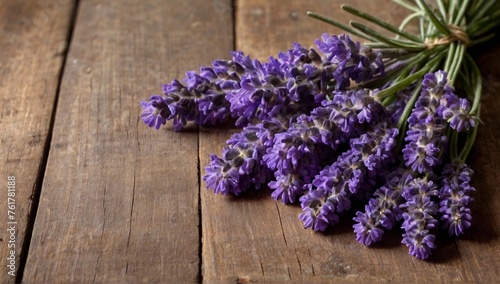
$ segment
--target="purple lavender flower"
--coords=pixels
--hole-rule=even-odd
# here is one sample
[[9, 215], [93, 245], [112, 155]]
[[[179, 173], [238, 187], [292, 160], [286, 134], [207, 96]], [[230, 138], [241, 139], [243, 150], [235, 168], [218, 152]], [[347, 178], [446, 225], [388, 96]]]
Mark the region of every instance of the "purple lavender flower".
[[276, 174], [276, 181], [272, 181], [268, 184], [270, 188], [274, 190], [271, 195], [274, 200], [281, 199], [283, 203], [287, 204], [288, 203], [294, 203], [298, 197], [302, 195], [305, 189], [306, 184], [300, 176], [296, 174], [288, 174], [284, 175]]
[[288, 51], [288, 53], [280, 53], [279, 58], [283, 63], [282, 68], [285, 72], [285, 76], [287, 79], [287, 88], [289, 91], [292, 102], [300, 102], [302, 109], [310, 108], [318, 105], [333, 89], [329, 84], [333, 79], [333, 74], [336, 68], [329, 62], [323, 62], [320, 55], [313, 49], [307, 50], [299, 45], [294, 43], [294, 49]]
[[304, 228], [311, 228], [316, 231], [324, 231], [329, 225], [338, 223], [339, 219], [337, 214], [331, 214], [335, 211], [330, 205], [325, 203], [325, 198], [328, 196], [326, 191], [323, 189], [309, 191], [309, 194], [305, 195], [300, 198], [301, 204], [303, 211], [299, 216], [299, 218], [303, 223]]
[[[310, 167], [315, 168], [318, 163], [316, 156], [316, 144], [321, 141], [321, 135], [314, 127], [310, 127], [313, 122], [311, 117], [303, 115], [294, 122], [293, 121], [287, 131], [275, 134], [273, 143], [273, 147], [268, 149], [266, 154], [263, 158], [264, 161], [270, 169], [277, 170], [282, 174], [287, 174], [300, 169], [299, 165], [305, 166], [303, 162], [298, 162], [304, 159], [309, 159], [309, 164], [305, 167]], [[306, 169], [304, 166], [302, 169]]]
[[162, 126], [160, 125], [165, 125], [166, 121], [166, 117], [168, 117], [169, 107], [163, 100], [164, 99], [160, 96], [155, 95], [150, 97], [150, 101], [146, 102], [141, 102], [141, 107], [142, 105], [143, 110], [141, 114], [141, 118], [149, 127], [153, 127], [157, 130]]
[[325, 54], [324, 61], [330, 62], [337, 66], [335, 70], [334, 75], [337, 90], [345, 90], [350, 84], [351, 79], [358, 83], [369, 80], [377, 73], [384, 74], [384, 67], [381, 53], [375, 53], [369, 46], [361, 46], [359, 42], [355, 42], [348, 36], [344, 34], [339, 36], [333, 35], [323, 34], [321, 40], [316, 40], [315, 42], [321, 52]]
[[404, 187], [408, 185], [413, 178], [412, 173], [402, 168], [398, 168], [396, 171], [389, 175], [385, 184], [374, 192], [374, 196], [365, 207], [365, 212], [357, 212], [353, 220], [357, 222], [353, 226], [357, 241], [367, 246], [372, 244], [381, 240], [385, 229], [390, 230], [402, 217], [402, 212], [399, 206], [405, 201], [401, 194]]
[[[391, 161], [393, 156], [392, 151], [396, 145], [395, 138], [398, 132], [397, 129], [389, 128], [386, 123], [381, 123], [376, 126], [374, 130], [366, 133], [357, 138], [351, 140], [351, 149], [340, 155], [336, 162], [322, 170], [311, 183], [316, 189], [312, 189], [300, 199], [302, 208], [305, 215], [309, 216], [313, 213], [322, 215], [314, 218], [307, 218], [308, 224], [304, 223], [304, 227], [323, 228], [336, 224], [327, 220], [338, 220], [338, 214], [350, 208], [351, 202], [350, 200], [351, 196], [359, 194], [359, 191], [368, 190], [375, 184], [373, 179], [377, 170], [381, 169]], [[320, 209], [315, 209], [310, 206], [318, 206], [312, 201], [318, 199], [319, 197], [322, 201]], [[321, 220], [322, 225], [316, 225], [314, 220]], [[314, 191], [321, 190], [321, 196]]]
[[[290, 120], [281, 116], [277, 116], [279, 117], [272, 118], [268, 120], [265, 120], [255, 126], [255, 127], [259, 128], [259, 131], [256, 131], [258, 137], [261, 141], [263, 145], [267, 148], [273, 147], [274, 143], [274, 138], [276, 134], [286, 131], [289, 127]], [[251, 127], [250, 125], [246, 128]]]
[[[351, 204], [350, 197], [353, 194], [347, 189], [349, 181], [353, 176], [351, 183], [354, 188], [355, 177], [353, 177], [354, 171], [359, 173], [362, 169], [362, 164], [357, 155], [352, 155], [352, 151], [348, 151], [343, 153], [337, 161], [320, 172], [313, 181], [312, 185], [317, 188], [311, 188], [308, 193], [300, 198], [303, 213], [299, 216], [302, 221], [307, 220], [303, 223], [305, 229], [311, 227], [315, 230], [324, 230], [329, 226], [335, 225], [338, 221], [339, 217], [337, 212], [341, 212], [350, 208]], [[347, 170], [346, 166], [353, 166], [349, 168], [351, 175], [344, 178], [343, 171]], [[357, 174], [358, 177], [363, 175]], [[347, 164], [351, 161], [351, 165]]]
[[476, 126], [476, 118], [470, 114], [471, 107], [470, 102], [466, 99], [460, 98], [454, 93], [455, 89], [448, 82], [446, 73], [442, 71], [439, 71], [433, 74], [427, 74], [423, 82], [424, 87], [422, 91], [423, 98], [421, 106], [428, 107], [440, 118], [449, 122], [451, 128], [459, 132], [469, 129]]
[[469, 206], [473, 199], [470, 195], [475, 191], [475, 188], [470, 185], [470, 181], [473, 171], [465, 164], [454, 160], [452, 163], [446, 165], [443, 170], [444, 179], [443, 178], [439, 192], [440, 206], [439, 211], [441, 214], [442, 227], [447, 231], [450, 236], [457, 236], [464, 234], [465, 230], [471, 226], [471, 220], [472, 218]]
[[[365, 246], [369, 246], [373, 243], [378, 242], [381, 240], [384, 233], [383, 229], [381, 229], [377, 221], [380, 217], [378, 216], [383, 215], [386, 219], [388, 214], [387, 209], [383, 210], [384, 208], [379, 205], [377, 200], [372, 202], [372, 204], [365, 206], [366, 213], [356, 212], [356, 217], [352, 219], [357, 222], [353, 227], [356, 234], [356, 239], [359, 243], [363, 243]], [[379, 210], [378, 207], [382, 207]]]
[[424, 178], [416, 178], [407, 186], [403, 190], [402, 194], [406, 202], [399, 207], [404, 211], [403, 216], [404, 220], [402, 227], [405, 231], [403, 238], [402, 243], [408, 246], [410, 255], [421, 259], [425, 259], [429, 257], [431, 253], [431, 249], [435, 249], [435, 239], [434, 230], [437, 226], [438, 222], [435, 218], [438, 209], [437, 205], [431, 198], [438, 195], [437, 186], [426, 177]]
[[332, 101], [323, 101], [322, 106], [330, 112], [330, 120], [334, 122], [342, 133], [348, 137], [360, 134], [365, 124], [373, 126], [379, 122], [386, 118], [386, 114], [382, 106], [376, 101], [372, 95], [372, 91], [368, 89], [360, 89], [355, 91], [335, 92]]
[[226, 95], [226, 99], [230, 102], [231, 106], [230, 108], [233, 116], [238, 117], [237, 125], [247, 125], [253, 118], [257, 118], [261, 120], [270, 118], [280, 114], [283, 108], [290, 103], [290, 100], [284, 79], [279, 69], [273, 67], [273, 63], [266, 63], [262, 64], [257, 60], [253, 60], [254, 67], [253, 71], [242, 76], [240, 84], [241, 87], [230, 92]]
[[321, 168], [320, 161], [317, 150], [317, 145], [321, 140], [321, 136], [317, 130], [313, 127], [308, 126], [313, 123], [312, 118], [302, 115], [294, 122], [292, 122], [288, 130], [275, 135], [272, 147], [267, 148], [267, 152], [263, 157], [263, 161], [269, 169], [275, 170], [276, 181], [269, 182], [269, 187], [275, 190], [272, 195], [275, 200], [280, 199], [285, 203], [294, 202], [296, 198], [302, 195], [304, 191], [303, 186], [310, 182], [311, 177], [317, 174]]
[[231, 193], [237, 195], [246, 190], [249, 185], [248, 182], [246, 184], [242, 184], [240, 180], [240, 176], [237, 169], [232, 166], [231, 164], [213, 154], [210, 157], [210, 166], [206, 167], [206, 172], [207, 172], [203, 178], [207, 185], [207, 188], [213, 189], [215, 193], [225, 195]]
[[[375, 123], [386, 117], [380, 104], [375, 101], [368, 90], [362, 90], [355, 92], [338, 92], [331, 103], [324, 102], [324, 106], [314, 109], [310, 116], [304, 115], [299, 116], [291, 125], [287, 131], [275, 135], [273, 146], [268, 148], [263, 160], [270, 169], [277, 170], [277, 178], [284, 178], [292, 173], [298, 180], [308, 183], [307, 177], [315, 176], [321, 169], [319, 156], [318, 145], [325, 145], [335, 149], [339, 143], [345, 141], [354, 135], [361, 132], [362, 127]], [[388, 157], [392, 157], [391, 148], [394, 143], [393, 139], [397, 134], [397, 130], [390, 130], [388, 136], [393, 140], [387, 141], [383, 140], [383, 145], [375, 145], [381, 141], [372, 137], [377, 136], [385, 137], [387, 130], [385, 124], [377, 131], [381, 131], [359, 137], [366, 140], [352, 140], [351, 145], [356, 152], [353, 156], [354, 160], [364, 159], [365, 167], [371, 170], [380, 166]], [[352, 192], [356, 194], [358, 187], [362, 187], [360, 180], [365, 177], [365, 169], [358, 169], [348, 173], [352, 175], [350, 179], [346, 181]], [[279, 183], [273, 182], [272, 187], [281, 193], [290, 191], [288, 189], [278, 187]], [[292, 187], [298, 190], [292, 194], [286, 194], [292, 196], [300, 196], [304, 191], [298, 187]], [[371, 155], [372, 147], [380, 146], [377, 155]], [[351, 171], [350, 165], [342, 165], [347, 171]], [[347, 156], [343, 162], [352, 163]], [[283, 202], [288, 202], [290, 198], [282, 198]], [[366, 139], [376, 141], [372, 143]], [[275, 193], [276, 198], [281, 195]]]
[[446, 92], [450, 92], [454, 89], [447, 84], [446, 73], [442, 71], [425, 75], [423, 82], [423, 89], [408, 120], [409, 126], [405, 139], [408, 143], [402, 151], [407, 166], [420, 173], [431, 172], [435, 166], [439, 163], [439, 155], [442, 145], [447, 142], [446, 131], [446, 121], [441, 117], [439, 108], [441, 99]]
[[213, 67], [201, 67], [198, 75], [195, 71], [186, 72], [185, 85], [178, 80], [174, 80], [169, 84], [162, 85], [163, 92], [163, 96], [152, 96], [149, 102], [141, 102], [143, 110], [141, 117], [148, 126], [158, 128], [165, 124], [166, 120], [173, 120], [174, 129], [177, 131], [181, 130], [186, 125], [188, 121], [193, 121], [197, 124], [213, 124], [224, 121], [231, 116], [229, 103], [225, 97], [227, 92], [240, 87], [241, 76], [253, 70], [250, 59], [241, 52], [231, 52], [233, 59], [228, 61], [222, 60], [217, 60], [212, 63]]
[[242, 132], [233, 134], [231, 138], [226, 142], [227, 146], [222, 151], [222, 159], [212, 154], [210, 164], [206, 169], [206, 173], [203, 179], [206, 183], [208, 189], [213, 189], [215, 193], [220, 193], [225, 195], [229, 193], [237, 195], [249, 189], [252, 185], [257, 189], [268, 180], [271, 173], [267, 167], [261, 161], [263, 156], [266, 151], [266, 147], [258, 137], [258, 133], [264, 131], [261, 124], [257, 126], [251, 126], [244, 128]]
[[277, 59], [270, 56], [268, 62], [261, 63], [255, 59], [252, 63], [253, 67], [251, 72], [247, 72], [241, 79], [241, 88], [237, 88], [227, 94], [226, 98], [231, 104], [231, 113], [238, 118], [237, 125], [245, 125], [255, 118], [262, 120], [271, 118], [277, 114], [285, 115], [299, 113], [308, 113], [317, 106], [332, 90], [329, 86], [330, 81], [337, 80], [337, 90], [344, 90], [349, 84], [350, 78], [358, 83], [368, 80], [376, 73], [383, 73], [383, 65], [380, 54], [376, 54], [368, 47], [361, 47], [359, 43], [353, 41], [348, 37], [343, 35], [338, 38], [334, 36], [330, 38], [324, 36], [322, 41], [317, 41], [318, 47], [327, 55], [322, 59], [314, 49], [309, 50], [296, 43], [286, 52], [280, 53]]
[[210, 67], [201, 67], [199, 74], [195, 72], [186, 72], [185, 85], [177, 80], [163, 86], [163, 102], [159, 102], [159, 96], [152, 97], [150, 102], [142, 102], [143, 112], [142, 117], [146, 124], [157, 129], [167, 120], [173, 120], [174, 130], [181, 130], [190, 120], [198, 124], [214, 124], [225, 120], [231, 116], [238, 118], [235, 125], [244, 126], [256, 119], [260, 120], [269, 119], [278, 115], [288, 116], [303, 113], [307, 114], [321, 103], [333, 89], [330, 83], [335, 79], [338, 90], [343, 90], [348, 86], [351, 79], [359, 83], [370, 79], [376, 73], [383, 73], [383, 64], [380, 55], [375, 53], [368, 47], [362, 47], [345, 35], [329, 37], [324, 35], [322, 41], [317, 41], [318, 45], [327, 55], [323, 58], [313, 49], [309, 50], [296, 43], [291, 50], [279, 54], [278, 58], [270, 57], [267, 62], [252, 60], [241, 52], [232, 52], [232, 60], [215, 60]]
[[476, 127], [476, 118], [470, 114], [471, 106], [469, 100], [460, 97], [457, 101], [452, 104], [443, 111], [443, 117], [450, 123], [450, 127], [455, 130], [459, 132], [464, 130], [468, 130], [471, 128]]
[[234, 117], [238, 117], [237, 125], [245, 125], [256, 118], [260, 120], [269, 119], [279, 114], [286, 116], [298, 113], [308, 113], [317, 106], [326, 97], [328, 83], [332, 78], [331, 65], [322, 63], [318, 54], [313, 49], [308, 50], [296, 43], [291, 50], [279, 54], [278, 58], [270, 57], [268, 62], [253, 61], [253, 70], [242, 76], [241, 83], [241, 88], [235, 89], [227, 94], [226, 98], [231, 104], [231, 111]]

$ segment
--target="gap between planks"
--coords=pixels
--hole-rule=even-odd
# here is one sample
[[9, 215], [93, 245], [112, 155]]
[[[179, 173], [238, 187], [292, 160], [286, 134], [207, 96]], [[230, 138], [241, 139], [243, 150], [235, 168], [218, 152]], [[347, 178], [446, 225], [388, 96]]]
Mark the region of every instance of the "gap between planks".
[[72, 39], [80, 0], [75, 0], [71, 13], [69, 25], [66, 38], [66, 49], [60, 54], [63, 58], [61, 67], [59, 71], [56, 92], [49, 124], [47, 139], [44, 146], [42, 157], [40, 163], [34, 191], [32, 197], [33, 202], [28, 217], [26, 232], [22, 246], [20, 260], [18, 270], [16, 277], [16, 283], [22, 283], [24, 272], [30, 247], [33, 230], [38, 210], [42, 187], [45, 174], [52, 138], [55, 119], [61, 86], [63, 76], [69, 51], [71, 47]]

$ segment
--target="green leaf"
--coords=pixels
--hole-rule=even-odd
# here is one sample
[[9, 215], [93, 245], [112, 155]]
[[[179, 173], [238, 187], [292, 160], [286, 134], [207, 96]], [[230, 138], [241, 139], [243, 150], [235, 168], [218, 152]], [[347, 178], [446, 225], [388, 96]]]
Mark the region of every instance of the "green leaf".
[[418, 8], [411, 4], [403, 0], [393, 0], [393, 2], [394, 2], [405, 8], [414, 12], [418, 12], [419, 10]]
[[435, 27], [442, 33], [448, 37], [451, 33], [449, 29], [446, 24], [436, 17], [435, 13], [432, 10], [423, 0], [416, 0], [417, 3], [423, 7], [427, 15]]
[[[439, 65], [439, 63], [445, 54], [443, 51], [439, 51], [435, 57], [426, 63], [424, 67], [420, 70], [405, 78], [397, 82], [390, 87], [379, 92], [377, 95], [380, 98], [384, 98], [389, 96], [403, 89], [427, 73], [431, 72], [435, 68]], [[426, 60], [427, 56], [422, 55], [421, 58], [412, 64], [408, 64], [407, 68], [411, 68], [418, 67], [418, 63], [424, 60]]]
[[[465, 161], [469, 155], [476, 138], [477, 134], [477, 131], [479, 127], [479, 123], [467, 134], [467, 138], [464, 146], [459, 156], [460, 161]], [[477, 113], [477, 117], [479, 117], [480, 113], [480, 105], [479, 105]]]
[[397, 124], [397, 128], [399, 129], [400, 136], [398, 140], [398, 153], [400, 153], [404, 143], [404, 139], [406, 135], [403, 135], [406, 131], [408, 123], [408, 118], [410, 114], [417, 99], [418, 98], [422, 88], [422, 80], [416, 81], [417, 85], [410, 99], [406, 105], [402, 115], [401, 116]]
[[471, 15], [471, 19], [469, 19], [469, 22], [475, 22], [480, 19], [484, 18], [485, 15], [489, 12], [493, 11], [495, 12], [499, 10], [495, 8], [493, 8], [494, 6], [499, 4], [499, 1], [495, 0], [490, 0], [486, 1], [481, 1], [484, 2], [481, 7], [477, 9], [474, 14]]
[[326, 16], [313, 12], [307, 11], [307, 15], [311, 17], [319, 20], [332, 25], [341, 29], [347, 32], [365, 39], [374, 42], [375, 40], [367, 35], [359, 32], [355, 30], [348, 26], [347, 26], [340, 22], [334, 20]]
[[479, 69], [477, 65], [470, 55], [466, 53], [465, 58], [467, 61], [468, 66], [472, 69], [472, 79], [473, 77], [475, 83], [474, 86], [474, 90], [475, 92], [473, 104], [469, 113], [474, 114], [478, 111], [481, 99], [482, 93], [482, 77]]
[[417, 44], [410, 42], [406, 42], [394, 39], [391, 39], [375, 31], [360, 23], [359, 23], [352, 21], [350, 23], [353, 27], [361, 32], [366, 34], [372, 37], [377, 40], [381, 41], [389, 46], [396, 48], [402, 48], [410, 50], [415, 50], [420, 51], [425, 49], [425, 46], [422, 44]]
[[451, 67], [453, 58], [456, 51], [457, 45], [455, 44], [450, 44], [448, 48], [447, 57], [445, 62], [444, 67], [443, 69], [448, 72], [450, 72], [449, 71]]
[[451, 25], [456, 17], [456, 13], [458, 12], [457, 7], [457, 1], [455, 0], [449, 0], [448, 13], [448, 23]]
[[348, 6], [344, 4], [344, 5], [341, 6], [342, 9], [354, 15], [364, 19], [377, 25], [385, 29], [415, 42], [421, 42], [423, 41], [419, 38], [392, 25], [379, 19], [378, 18], [371, 15], [363, 12], [352, 7]]
[[461, 5], [460, 10], [459, 10], [457, 15], [453, 22], [453, 24], [459, 26], [462, 21], [465, 14], [470, 5], [470, 0], [464, 0], [462, 4]]
[[456, 51], [451, 61], [451, 64], [448, 71], [448, 76], [449, 80], [454, 82], [455, 80], [459, 70], [462, 65], [462, 60], [463, 62], [465, 52], [465, 48], [464, 44], [460, 43], [454, 43], [451, 45], [456, 45]]
[[[399, 30], [404, 30], [404, 29], [412, 20], [416, 18], [420, 17], [426, 14], [422, 11], [418, 11], [418, 12], [413, 13], [406, 17], [402, 22], [399, 27]], [[424, 37], [422, 34], [421, 36], [422, 40]], [[421, 18], [419, 19], [423, 20]]]
[[447, 7], [443, 0], [437, 0], [438, 8], [441, 14], [441, 16], [443, 19], [447, 18]]

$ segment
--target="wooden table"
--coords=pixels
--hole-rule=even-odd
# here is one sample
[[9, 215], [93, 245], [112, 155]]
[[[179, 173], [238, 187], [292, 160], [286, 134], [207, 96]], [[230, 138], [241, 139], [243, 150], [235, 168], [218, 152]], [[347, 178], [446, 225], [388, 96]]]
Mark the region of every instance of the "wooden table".
[[[197, 282], [216, 283], [281, 282], [291, 280], [295, 282], [476, 282], [489, 283], [500, 280], [500, 93], [500, 44], [496, 41], [477, 54], [486, 81], [481, 130], [470, 163], [476, 172], [473, 183], [478, 189], [473, 207], [474, 224], [464, 237], [454, 239], [440, 236], [437, 248], [428, 262], [409, 257], [398, 230], [388, 233], [381, 244], [368, 248], [356, 243], [352, 230], [352, 212], [344, 216], [340, 225], [325, 234], [304, 230], [297, 218], [301, 208], [272, 201], [267, 190], [246, 195], [240, 199], [215, 195], [199, 180], [210, 153], [219, 153], [225, 141], [236, 129], [190, 127], [181, 133], [173, 132], [171, 125], [155, 132], [141, 123], [139, 102], [160, 91], [160, 85], [219, 58], [229, 58], [229, 50], [240, 49], [260, 60], [289, 48], [294, 40], [310, 47], [321, 32], [340, 33], [336, 29], [306, 17], [304, 11], [315, 10], [347, 22], [348, 16], [339, 10], [340, 0], [279, 1], [257, 0], [174, 0], [83, 1], [61, 0], [2, 0], [0, 4], [0, 177], [2, 181], [0, 212], [0, 282], [51, 283], [87, 282], [106, 283]], [[388, 0], [353, 0], [347, 2], [396, 23], [404, 11]], [[9, 175], [15, 178], [15, 223], [7, 224], [7, 184]], [[15, 244], [15, 278], [9, 275], [10, 242]], [[15, 226], [14, 242], [8, 229]]]

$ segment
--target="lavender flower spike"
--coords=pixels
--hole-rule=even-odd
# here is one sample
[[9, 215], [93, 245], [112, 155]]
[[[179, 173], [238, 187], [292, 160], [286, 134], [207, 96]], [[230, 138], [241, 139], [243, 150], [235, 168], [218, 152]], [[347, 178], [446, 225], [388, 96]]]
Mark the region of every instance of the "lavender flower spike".
[[440, 101], [443, 96], [453, 90], [447, 83], [446, 72], [439, 71], [425, 75], [422, 91], [408, 120], [409, 126], [405, 139], [408, 143], [403, 150], [403, 156], [406, 162], [406, 166], [419, 173], [432, 172], [433, 169], [439, 162], [438, 156], [442, 146], [447, 140], [445, 133], [446, 127], [446, 122], [441, 116], [439, 112]]
[[188, 121], [193, 121], [197, 124], [214, 124], [226, 120], [230, 115], [230, 105], [225, 97], [227, 92], [240, 87], [241, 75], [254, 69], [250, 63], [250, 59], [241, 52], [232, 52], [233, 59], [229, 61], [217, 60], [212, 63], [213, 67], [201, 67], [198, 75], [195, 71], [186, 72], [185, 85], [178, 80], [174, 80], [169, 84], [162, 85], [163, 92], [163, 96], [156, 95], [151, 97], [148, 102], [140, 102], [143, 109], [141, 116], [142, 119], [147, 125], [156, 129], [165, 124], [167, 120], [173, 120], [174, 130], [179, 131], [186, 125]]
[[464, 234], [465, 230], [471, 226], [471, 215], [470, 204], [474, 199], [470, 196], [476, 189], [470, 185], [470, 181], [473, 171], [465, 164], [461, 162], [455, 161], [444, 167], [443, 173], [444, 177], [442, 181], [442, 186], [439, 191], [440, 206], [439, 211], [441, 215], [442, 226], [450, 236], [457, 236]]
[[169, 115], [169, 106], [164, 101], [162, 97], [157, 95], [153, 95], [155, 96], [151, 96], [150, 101], [146, 102], [142, 102], [140, 103], [143, 110], [141, 114], [141, 119], [150, 127], [154, 127], [157, 131], [161, 126], [166, 124], [166, 119]]
[[357, 83], [370, 80], [377, 73], [384, 75], [384, 66], [381, 53], [375, 53], [369, 46], [361, 46], [360, 42], [355, 42], [348, 36], [344, 34], [339, 36], [333, 35], [331, 36], [325, 33], [320, 40], [316, 40], [315, 42], [321, 52], [325, 54], [323, 61], [330, 62], [337, 67], [334, 73], [334, 78], [336, 82], [336, 90], [345, 90], [350, 84], [351, 79]]
[[450, 123], [450, 127], [455, 130], [459, 132], [470, 129], [471, 128], [476, 127], [476, 118], [470, 114], [471, 106], [470, 102], [466, 99], [457, 97], [452, 104], [443, 111], [443, 117]]
[[249, 126], [243, 129], [241, 133], [234, 134], [227, 142], [227, 146], [223, 149], [223, 159], [211, 154], [210, 164], [206, 169], [206, 173], [203, 178], [207, 185], [207, 189], [213, 189], [215, 193], [238, 195], [247, 190], [253, 185], [258, 189], [267, 180], [271, 173], [267, 167], [261, 163], [262, 157], [266, 150], [266, 148], [258, 137], [258, 133], [265, 131], [260, 124], [259, 126]]
[[431, 254], [431, 249], [436, 248], [434, 230], [437, 226], [438, 222], [435, 218], [437, 211], [437, 204], [431, 198], [438, 195], [437, 186], [426, 177], [424, 178], [416, 178], [407, 186], [403, 190], [402, 195], [407, 201], [399, 207], [404, 211], [403, 216], [404, 220], [402, 227], [405, 231], [402, 242], [409, 247], [409, 254], [420, 259], [427, 259]]
[[402, 212], [399, 206], [405, 201], [401, 194], [404, 188], [413, 180], [413, 174], [404, 168], [400, 168], [388, 176], [386, 183], [381, 187], [375, 191], [374, 196], [365, 207], [365, 212], [357, 212], [353, 220], [357, 222], [353, 226], [357, 241], [367, 246], [372, 244], [381, 240], [385, 229], [390, 230], [398, 221], [402, 219]]

